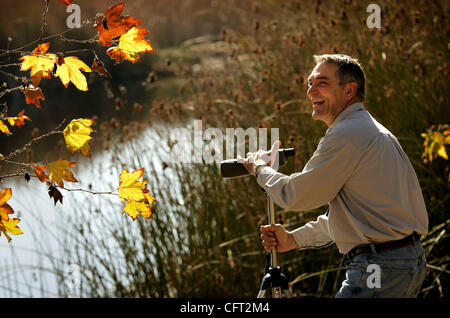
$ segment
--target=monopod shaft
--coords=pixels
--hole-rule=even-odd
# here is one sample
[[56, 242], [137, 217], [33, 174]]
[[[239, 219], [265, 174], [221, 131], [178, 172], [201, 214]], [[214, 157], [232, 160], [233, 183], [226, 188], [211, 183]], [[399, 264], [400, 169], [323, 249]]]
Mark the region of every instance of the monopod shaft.
[[[268, 220], [270, 224], [271, 225], [275, 224], [275, 220], [274, 205], [272, 198], [268, 195], [267, 194], [268, 215]], [[277, 259], [277, 251], [275, 246], [271, 250], [271, 268], [277, 268], [278, 264]], [[272, 297], [275, 298], [281, 298], [281, 286], [274, 286], [276, 287], [272, 287]]]
[[[268, 220], [270, 225], [274, 225], [275, 223], [274, 204], [272, 198], [268, 195], [267, 195], [268, 215]], [[271, 267], [277, 267], [277, 252], [276, 247], [273, 247], [271, 250]]]

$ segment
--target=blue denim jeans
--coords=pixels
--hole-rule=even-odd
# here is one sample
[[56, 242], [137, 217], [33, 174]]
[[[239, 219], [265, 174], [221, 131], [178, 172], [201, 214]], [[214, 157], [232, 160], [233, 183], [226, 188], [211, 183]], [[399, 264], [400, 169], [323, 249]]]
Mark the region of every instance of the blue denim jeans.
[[343, 281], [342, 286], [336, 295], [336, 298], [398, 298], [402, 297], [409, 298], [415, 298], [420, 290], [422, 284], [425, 277], [426, 264], [426, 260], [423, 248], [419, 241], [415, 241], [414, 245], [409, 245], [398, 249], [368, 254], [360, 254], [347, 263], [346, 279]]

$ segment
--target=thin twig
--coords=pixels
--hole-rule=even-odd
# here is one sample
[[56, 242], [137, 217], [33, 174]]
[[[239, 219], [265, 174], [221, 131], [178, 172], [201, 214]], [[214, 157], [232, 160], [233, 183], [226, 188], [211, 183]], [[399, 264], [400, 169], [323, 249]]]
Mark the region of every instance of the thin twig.
[[64, 55], [77, 53], [88, 52], [92, 52], [95, 50], [91, 49], [78, 49], [80, 50], [64, 51]]
[[113, 193], [117, 191], [117, 189], [110, 191], [103, 192], [99, 192], [83, 189], [70, 189], [63, 187], [62, 187], [58, 185], [54, 185], [57, 187], [61, 189], [65, 190], [69, 192], [75, 192], [77, 191], [82, 192], [86, 192], [92, 194], [97, 194], [101, 195], [105, 194], [110, 195], [119, 195], [115, 193]]
[[22, 85], [9, 89], [7, 89], [1, 92], [0, 93], [0, 98], [4, 96], [4, 95], [16, 90], [22, 90], [24, 88], [23, 85]]
[[[84, 192], [96, 195], [119, 195], [115, 192], [119, 190], [115, 189], [110, 191], [93, 191], [85, 189], [77, 188], [71, 189], [63, 187], [65, 186], [54, 185], [58, 188], [65, 190], [69, 192]], [[18, 173], [0, 176], [0, 181], [7, 178], [16, 177], [24, 177], [26, 173], [27, 172], [18, 172]], [[39, 178], [35, 175], [29, 174], [30, 177]]]
[[22, 172], [23, 173], [19, 172], [19, 173], [6, 175], [0, 176], [0, 182], [4, 179], [12, 177], [16, 177], [23, 176], [26, 174]]
[[37, 163], [25, 163], [19, 162], [8, 160], [2, 160], [2, 161], [13, 164], [29, 167], [33, 167], [34, 166], [39, 164]]
[[43, 22], [41, 27], [39, 39], [38, 38], [39, 43], [42, 43], [42, 39], [45, 29], [47, 25], [47, 16], [49, 4], [49, 0], [45, 0], [45, 6], [43, 14]]
[[13, 64], [8, 64], [0, 65], [0, 68], [14, 66], [19, 66], [22, 64], [20, 63], [11, 63]]
[[27, 149], [34, 143], [38, 141], [51, 135], [58, 134], [62, 134], [63, 132], [57, 129], [59, 129], [65, 123], [66, 119], [64, 119], [56, 128], [48, 133], [38, 137], [34, 138], [29, 142], [22, 147], [23, 148], [18, 149], [6, 156], [4, 160], [7, 160], [21, 153]]
[[13, 78], [17, 81], [21, 81], [26, 80], [26, 77], [20, 77], [15, 75], [8, 72], [7, 72], [0, 70], [0, 73], [8, 76]]
[[94, 36], [89, 39], [85, 40], [71, 39], [67, 38], [62, 35], [59, 36], [60, 39], [67, 42], [83, 43], [87, 44], [89, 43], [93, 43], [97, 41], [98, 39], [98, 34], [95, 34]]
[[[22, 51], [24, 49], [30, 46], [40, 43], [38, 39], [23, 46], [13, 50], [8, 50], [1, 54], [0, 53], [0, 57], [1, 57]], [[57, 34], [43, 38], [42, 37], [42, 42], [53, 38], [58, 37], [69, 32], [75, 30], [73, 29], [68, 29], [66, 30], [61, 32]]]

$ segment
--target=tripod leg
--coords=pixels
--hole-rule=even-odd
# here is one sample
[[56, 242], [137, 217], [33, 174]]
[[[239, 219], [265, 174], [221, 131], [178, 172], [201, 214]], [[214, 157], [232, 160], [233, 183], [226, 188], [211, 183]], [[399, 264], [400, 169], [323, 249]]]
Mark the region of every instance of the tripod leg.
[[263, 277], [259, 292], [257, 298], [264, 298], [266, 291], [270, 288], [271, 284], [271, 277], [270, 273], [265, 273], [267, 274]]

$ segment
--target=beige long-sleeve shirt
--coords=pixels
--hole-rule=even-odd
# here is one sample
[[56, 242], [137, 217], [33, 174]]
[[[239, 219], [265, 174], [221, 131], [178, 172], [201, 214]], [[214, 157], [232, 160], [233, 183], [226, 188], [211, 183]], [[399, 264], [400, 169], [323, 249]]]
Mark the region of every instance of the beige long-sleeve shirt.
[[291, 232], [299, 248], [314, 248], [327, 246], [335, 242], [340, 252], [345, 254], [357, 245], [401, 239], [415, 231], [419, 234], [426, 234], [428, 230], [428, 217], [419, 182], [410, 161], [397, 140], [388, 130], [374, 119], [364, 108], [362, 103], [354, 103], [340, 113], [321, 139], [315, 152], [302, 171], [288, 176], [277, 172], [268, 166], [260, 169], [257, 180], [258, 184], [263, 187], [277, 205], [287, 210], [307, 210], [316, 208], [328, 203], [329, 209], [327, 214], [319, 216], [316, 221], [310, 222]]

